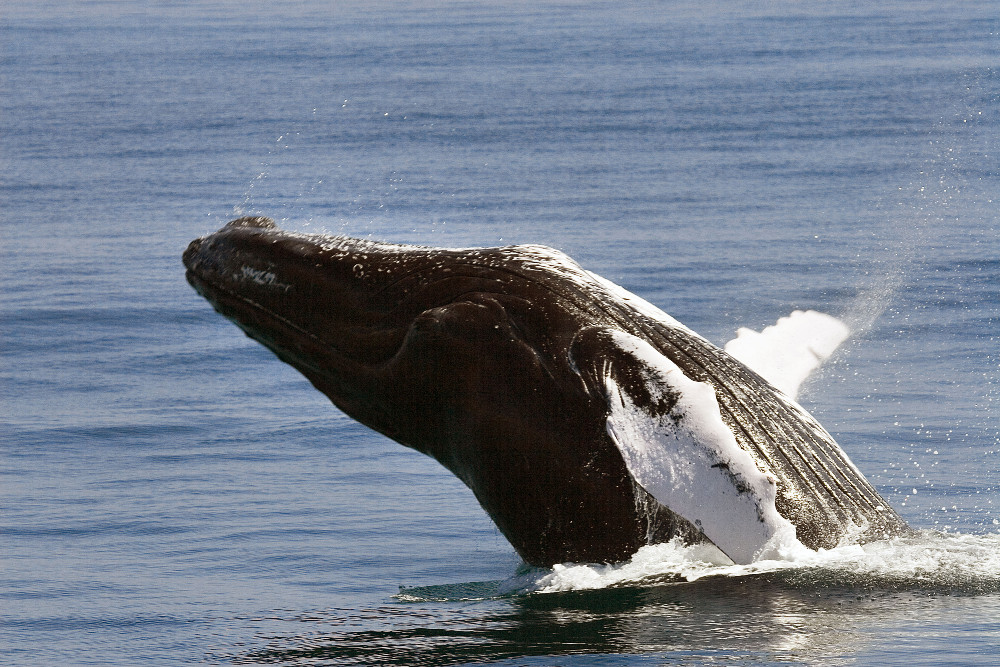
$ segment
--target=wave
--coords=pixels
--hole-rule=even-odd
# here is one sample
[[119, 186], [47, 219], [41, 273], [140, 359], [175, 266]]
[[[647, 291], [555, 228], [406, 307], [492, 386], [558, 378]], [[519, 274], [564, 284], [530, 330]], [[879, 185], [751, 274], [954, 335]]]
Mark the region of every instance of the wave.
[[711, 544], [685, 545], [678, 540], [644, 547], [627, 562], [619, 564], [559, 564], [550, 569], [524, 568], [507, 580], [401, 588], [396, 600], [407, 602], [484, 600], [529, 595], [608, 589], [682, 585], [709, 580], [771, 579], [776, 585], [820, 589], [839, 587], [890, 590], [930, 590], [941, 593], [972, 594], [1000, 592], [1000, 534], [975, 535], [922, 530], [909, 536], [839, 547], [827, 550], [797, 550], [780, 559], [758, 561], [744, 565], [736, 565]]
[[807, 579], [819, 583], [843, 583], [860, 582], [875, 586], [949, 589], [971, 592], [990, 592], [1000, 590], [1000, 534], [981, 535], [951, 534], [925, 530], [911, 536], [816, 551], [798, 550], [788, 559], [759, 561], [745, 565], [735, 565], [711, 545], [685, 546], [678, 541], [644, 547], [629, 562], [618, 565], [558, 565], [548, 572], [525, 573], [505, 583], [509, 592], [549, 592], [670, 583], [692, 582], [708, 577], [744, 577], [776, 572], [792, 575], [791, 580]]

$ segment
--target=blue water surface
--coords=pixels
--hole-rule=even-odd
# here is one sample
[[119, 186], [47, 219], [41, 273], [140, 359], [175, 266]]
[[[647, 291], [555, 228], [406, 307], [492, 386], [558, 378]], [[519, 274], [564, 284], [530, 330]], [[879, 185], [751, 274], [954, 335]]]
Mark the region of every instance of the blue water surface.
[[856, 333], [801, 397], [867, 476], [914, 527], [988, 539], [1000, 532], [1000, 238], [997, 197], [1000, 192], [1000, 20], [989, 3], [903, 2], [501, 2], [64, 2], [5, 6], [0, 24], [0, 194], [0, 444], [0, 662], [14, 665], [413, 664], [995, 664], [1000, 653], [1000, 566], [975, 584], [796, 572], [554, 593], [499, 595], [521, 562], [466, 488], [437, 464], [354, 423], [292, 370], [212, 311], [186, 284], [179, 256], [188, 242], [243, 214], [267, 214], [289, 228], [435, 245], [550, 244], [647, 299], [718, 344], [744, 326], [759, 329], [800, 307], [843, 316]]

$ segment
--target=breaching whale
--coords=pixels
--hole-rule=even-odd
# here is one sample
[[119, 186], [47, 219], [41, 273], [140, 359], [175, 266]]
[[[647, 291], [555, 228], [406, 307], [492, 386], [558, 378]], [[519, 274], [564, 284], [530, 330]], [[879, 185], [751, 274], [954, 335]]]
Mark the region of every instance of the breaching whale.
[[906, 524], [867, 481], [832, 438], [801, 406], [740, 362], [639, 297], [583, 268], [555, 249], [531, 245], [456, 250], [391, 244], [343, 237], [282, 231], [267, 217], [236, 219], [215, 233], [191, 242], [183, 257], [188, 281], [215, 309], [300, 372], [349, 416], [402, 444], [434, 457], [466, 484], [525, 562], [543, 567], [562, 562], [619, 562], [643, 546], [679, 537], [687, 542], [710, 540], [737, 563], [752, 562], [790, 541], [815, 549], [882, 538], [906, 531]]

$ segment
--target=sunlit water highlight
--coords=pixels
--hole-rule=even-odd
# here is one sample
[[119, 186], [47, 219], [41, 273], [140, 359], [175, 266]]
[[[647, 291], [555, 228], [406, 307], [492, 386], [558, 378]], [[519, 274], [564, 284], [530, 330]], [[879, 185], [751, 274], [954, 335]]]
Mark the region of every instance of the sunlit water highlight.
[[347, 610], [326, 610], [295, 622], [313, 631], [277, 637], [269, 648], [240, 657], [236, 662], [261, 663], [315, 660], [327, 664], [460, 664], [484, 660], [504, 664], [548, 664], [543, 656], [593, 656], [594, 664], [656, 664], [679, 651], [731, 664], [849, 664], [891, 661], [901, 651], [914, 650], [920, 642], [926, 655], [914, 659], [917, 664], [962, 663], [990, 664], [989, 619], [970, 626], [971, 634], [947, 631], [957, 610], [968, 609], [978, 619], [1000, 612], [1000, 535], [977, 536], [923, 531], [909, 537], [816, 552], [793, 559], [735, 566], [711, 546], [656, 545], [642, 549], [629, 563], [613, 566], [561, 565], [553, 569], [523, 572], [509, 579], [403, 588], [395, 597], [397, 602], [361, 614]]

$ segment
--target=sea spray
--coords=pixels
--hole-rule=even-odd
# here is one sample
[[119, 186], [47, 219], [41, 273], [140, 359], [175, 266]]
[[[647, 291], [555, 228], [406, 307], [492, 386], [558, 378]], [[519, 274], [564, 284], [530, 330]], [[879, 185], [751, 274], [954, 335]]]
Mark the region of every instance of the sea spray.
[[802, 550], [782, 559], [762, 560], [744, 565], [735, 565], [711, 544], [684, 545], [680, 540], [643, 547], [627, 562], [619, 564], [561, 564], [549, 570], [533, 570], [516, 575], [499, 586], [498, 591], [503, 594], [550, 593], [620, 587], [685, 584], [709, 577], [737, 578], [779, 572], [789, 580], [809, 585], [863, 585], [868, 588], [938, 590], [945, 592], [983, 593], [1000, 591], [1000, 534], [972, 535], [922, 530], [912, 536], [816, 551]]

